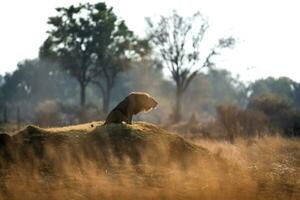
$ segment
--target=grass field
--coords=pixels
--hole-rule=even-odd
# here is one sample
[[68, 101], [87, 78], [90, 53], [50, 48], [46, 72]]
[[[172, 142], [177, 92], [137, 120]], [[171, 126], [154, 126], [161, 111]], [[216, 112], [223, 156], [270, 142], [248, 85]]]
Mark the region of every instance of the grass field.
[[211, 200], [226, 199], [286, 199], [296, 200], [300, 199], [300, 140], [295, 138], [283, 138], [279, 136], [247, 139], [237, 139], [234, 145], [224, 141], [217, 141], [197, 139], [187, 140], [154, 125], [142, 122], [131, 125], [114, 125], [106, 127], [102, 126], [100, 121], [87, 124], [68, 127], [43, 129], [32, 126], [20, 132], [16, 140], [22, 139], [22, 144], [17, 146], [21, 153], [14, 154], [14, 161], [8, 164], [2, 159], [1, 163], [0, 199], [196, 199], [207, 199]]

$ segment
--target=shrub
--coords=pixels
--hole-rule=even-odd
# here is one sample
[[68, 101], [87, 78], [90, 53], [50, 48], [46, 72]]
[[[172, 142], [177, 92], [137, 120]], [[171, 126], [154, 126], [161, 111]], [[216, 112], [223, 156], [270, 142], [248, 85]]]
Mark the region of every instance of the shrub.
[[268, 117], [269, 123], [269, 128], [274, 132], [278, 131], [282, 132], [285, 136], [299, 136], [300, 128], [300, 112], [294, 108], [292, 106], [289, 101], [282, 97], [277, 95], [271, 94], [266, 94], [254, 98], [250, 100], [249, 104], [247, 109], [251, 111], [257, 111], [262, 112]]
[[47, 100], [38, 104], [35, 110], [35, 114], [36, 122], [39, 126], [58, 126], [71, 124], [96, 120], [103, 119], [103, 117], [96, 106], [91, 104], [89, 104], [82, 108], [81, 107], [70, 104], [63, 104], [54, 100]]
[[57, 101], [51, 100], [46, 100], [46, 101], [39, 103], [35, 109], [35, 115], [37, 124], [41, 126], [51, 126], [60, 125], [63, 121], [65, 117], [63, 113], [61, 111], [61, 106]]
[[260, 136], [267, 128], [267, 124], [268, 120], [266, 116], [262, 113], [258, 111], [251, 111], [239, 108], [237, 106], [231, 105], [221, 105], [217, 107], [217, 120], [220, 125], [225, 129], [226, 133], [227, 136], [231, 143], [233, 143], [235, 138], [238, 136], [247, 137]]

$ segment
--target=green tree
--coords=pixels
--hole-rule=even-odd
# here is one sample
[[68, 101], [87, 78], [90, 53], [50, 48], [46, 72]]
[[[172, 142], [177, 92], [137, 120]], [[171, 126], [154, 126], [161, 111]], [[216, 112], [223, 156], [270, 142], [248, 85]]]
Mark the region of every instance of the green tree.
[[95, 85], [99, 87], [102, 97], [102, 109], [104, 113], [107, 113], [109, 108], [109, 104], [111, 100], [111, 96], [112, 90], [116, 83], [116, 80], [120, 72], [121, 72], [129, 68], [131, 65], [130, 63], [134, 61], [144, 59], [144, 57], [148, 55], [150, 49], [149, 48], [147, 40], [140, 40], [135, 37], [133, 33], [129, 30], [124, 21], [117, 21], [117, 17], [116, 19], [114, 29], [111, 29], [109, 34], [106, 39], [110, 40], [110, 44], [108, 44], [104, 47], [96, 48], [97, 50], [95, 57], [95, 65], [93, 71], [94, 75], [95, 75], [92, 81]]
[[249, 92], [251, 93], [250, 98], [252, 98], [263, 95], [268, 94], [272, 94], [281, 96], [291, 101], [292, 103], [294, 96], [294, 92], [296, 83], [292, 80], [286, 77], [282, 77], [278, 78], [269, 77], [265, 79], [261, 79], [256, 81], [249, 86]]
[[[150, 19], [147, 19], [148, 27], [148, 35], [154, 47], [158, 52], [163, 62], [163, 65], [168, 69], [171, 74], [171, 77], [175, 83], [176, 87], [176, 101], [174, 109], [173, 119], [175, 122], [181, 119], [182, 100], [183, 96], [191, 81], [192, 81], [202, 68], [211, 66], [213, 64], [211, 58], [219, 53], [219, 50], [233, 45], [235, 41], [232, 37], [224, 39], [220, 39], [217, 45], [214, 46], [205, 57], [199, 57], [202, 55], [202, 51], [200, 51], [201, 43], [208, 29], [208, 22], [198, 12], [191, 17], [185, 18], [179, 15], [174, 11], [172, 15], [166, 17], [162, 15], [157, 23]], [[200, 63], [200, 59], [204, 59], [201, 65]]]
[[58, 66], [36, 59], [31, 60], [25, 60], [18, 63], [18, 67], [14, 72], [10, 74], [6, 74], [4, 78], [4, 82], [2, 86], [2, 90], [3, 96], [6, 102], [13, 103], [24, 102], [35, 104], [41, 101], [48, 99], [60, 99], [65, 100], [71, 96], [74, 96], [75, 91], [74, 82], [65, 74], [59, 71]]
[[63, 72], [59, 70], [58, 66], [36, 59], [31, 60], [25, 60], [18, 63], [18, 67], [14, 72], [6, 74], [2, 85], [0, 95], [2, 94], [1, 100], [1, 104], [6, 106], [10, 113], [15, 113], [15, 111], [19, 106], [23, 118], [30, 120], [34, 117], [32, 112], [37, 104], [43, 101], [50, 99], [67, 102], [72, 102], [72, 100], [76, 94], [78, 89], [74, 83], [77, 83], [73, 79]]
[[293, 84], [294, 94], [294, 103], [297, 108], [300, 108], [300, 83], [295, 83]]
[[59, 61], [64, 69], [79, 82], [80, 88], [80, 102], [81, 106], [85, 105], [86, 97], [85, 93], [87, 85], [92, 82], [99, 86], [103, 101], [103, 110], [107, 113], [111, 90], [114, 84], [117, 74], [123, 70], [129, 58], [134, 58], [133, 52], [137, 52], [141, 55], [146, 52], [144, 48], [138, 48], [142, 42], [137, 40], [131, 31], [129, 31], [124, 21], [118, 19], [114, 13], [112, 8], [108, 8], [105, 3], [88, 4], [88, 3], [77, 6], [71, 6], [67, 8], [57, 8], [58, 15], [54, 17], [50, 17], [48, 22], [53, 28], [48, 32], [49, 36], [42, 47], [40, 53], [41, 57], [53, 59]]
[[274, 131], [283, 131], [284, 134], [288, 136], [299, 136], [300, 126], [299, 120], [300, 118], [300, 112], [296, 109], [292, 105], [288, 99], [280, 95], [274, 94], [262, 94], [264, 95], [257, 96], [251, 99], [250, 100], [248, 106], [248, 110], [254, 110], [262, 112], [267, 116], [270, 122], [270, 126]]

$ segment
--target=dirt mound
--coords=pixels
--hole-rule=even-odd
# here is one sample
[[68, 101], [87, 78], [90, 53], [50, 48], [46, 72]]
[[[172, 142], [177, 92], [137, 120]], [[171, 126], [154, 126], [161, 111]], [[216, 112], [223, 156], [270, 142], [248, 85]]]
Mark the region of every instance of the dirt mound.
[[195, 155], [204, 157], [210, 159], [211, 155], [207, 150], [191, 143], [179, 136], [166, 131], [158, 126], [152, 124], [141, 122], [137, 122], [131, 125], [125, 124], [113, 124], [103, 126], [101, 122], [94, 122], [85, 124], [58, 128], [47, 128], [45, 129], [30, 125], [12, 137], [14, 147], [14, 151], [10, 157], [15, 157], [28, 160], [33, 159], [37, 159], [45, 161], [49, 163], [54, 160], [71, 160], [75, 162], [80, 162], [84, 157], [84, 160], [88, 159], [94, 162], [99, 162], [101, 166], [111, 165], [116, 162], [120, 163], [125, 162], [129, 162], [134, 165], [141, 164], [168, 165], [175, 163], [180, 163], [182, 167], [187, 165]]

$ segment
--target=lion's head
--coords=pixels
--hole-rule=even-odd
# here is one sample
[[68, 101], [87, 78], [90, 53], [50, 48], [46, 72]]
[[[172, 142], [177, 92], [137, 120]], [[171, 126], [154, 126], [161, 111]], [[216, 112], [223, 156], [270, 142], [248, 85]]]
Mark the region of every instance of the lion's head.
[[132, 108], [133, 114], [137, 114], [140, 112], [147, 112], [151, 110], [157, 106], [158, 104], [158, 102], [152, 97], [147, 93], [141, 92], [133, 92], [128, 96], [129, 104], [130, 104]]

